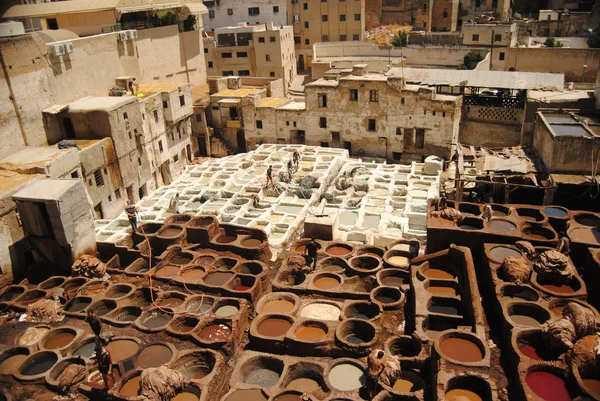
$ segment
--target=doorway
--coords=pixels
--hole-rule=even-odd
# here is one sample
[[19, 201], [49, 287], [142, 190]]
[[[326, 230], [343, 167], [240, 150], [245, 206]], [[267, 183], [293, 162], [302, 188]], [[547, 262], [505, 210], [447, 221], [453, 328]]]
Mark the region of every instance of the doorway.
[[141, 200], [146, 194], [147, 193], [146, 184], [145, 184], [138, 188], [139, 199]]
[[95, 206], [94, 207], [94, 215], [95, 219], [103, 219], [103, 214], [102, 207], [101, 203], [99, 203]]
[[300, 71], [304, 71], [304, 56], [305, 55], [302, 54], [298, 55], [298, 61], [297, 70]]
[[332, 147], [337, 148], [341, 147], [340, 140], [340, 132], [331, 132], [331, 139], [332, 137], [331, 143], [332, 141], [331, 145]]
[[63, 124], [65, 136], [68, 139], [74, 139], [75, 137], [75, 133], [71, 118], [66, 117], [68, 118], [63, 118]]
[[352, 154], [352, 149], [351, 142], [347, 141], [345, 141], [344, 144], [344, 149], [348, 150], [349, 156], [353, 155]]
[[248, 150], [246, 148], [245, 135], [243, 130], [238, 130], [237, 133], [238, 153], [244, 153]]

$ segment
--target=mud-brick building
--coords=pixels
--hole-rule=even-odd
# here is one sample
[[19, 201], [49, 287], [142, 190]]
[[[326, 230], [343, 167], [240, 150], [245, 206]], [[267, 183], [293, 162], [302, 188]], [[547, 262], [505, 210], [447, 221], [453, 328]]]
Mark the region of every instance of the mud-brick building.
[[427, 155], [435, 155], [448, 159], [451, 155], [452, 146], [457, 142], [461, 113], [462, 97], [439, 95], [435, 89], [406, 84], [401, 76], [366, 73], [366, 65], [356, 65], [353, 69], [336, 76], [320, 79], [305, 86], [305, 103], [273, 98], [247, 97], [243, 101], [245, 139], [249, 145], [268, 142], [277, 143], [293, 143], [329, 147], [342, 147], [347, 149], [352, 156], [360, 156], [381, 158], [392, 162], [420, 160]]

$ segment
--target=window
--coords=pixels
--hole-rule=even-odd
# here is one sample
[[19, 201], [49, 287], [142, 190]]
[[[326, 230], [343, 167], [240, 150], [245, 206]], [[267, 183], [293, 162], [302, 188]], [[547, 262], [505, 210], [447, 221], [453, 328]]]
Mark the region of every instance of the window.
[[239, 70], [238, 72], [238, 76], [248, 76], [250, 75], [250, 71], [248, 70]]
[[293, 127], [296, 127], [297, 125], [296, 121], [293, 121]]
[[223, 58], [232, 58], [232, 53], [230, 52], [225, 52], [227, 53], [222, 53], [221, 56]]
[[329, 147], [329, 143], [327, 142], [320, 142], [320, 146], [323, 147]]
[[354, 20], [356, 21], [360, 21], [361, 19], [361, 15], [359, 14], [354, 14]]
[[101, 169], [97, 170], [93, 173], [94, 175], [94, 179], [97, 187], [102, 187], [104, 184], [104, 180]]
[[256, 120], [256, 128], [258, 129], [262, 129], [263, 127], [263, 125], [262, 120]]
[[423, 11], [427, 11], [428, 6], [427, 3], [424, 3], [423, 6]]
[[79, 178], [79, 174], [78, 171], [73, 171], [71, 174], [71, 178]]
[[327, 22], [328, 20], [328, 15], [322, 15], [322, 20], [323, 22]]
[[265, 38], [263, 37], [259, 37], [259, 43], [265, 43]]
[[222, 76], [233, 76], [234, 74], [233, 70], [229, 70], [227, 71], [223, 71]]
[[286, 120], [286, 126], [289, 126], [290, 125], [288, 120], [287, 122]]
[[273, 6], [273, 13], [279, 13], [279, 7], [277, 6]]
[[405, 104], [405, 98], [402, 97], [401, 100], [401, 104]]
[[123, 116], [124, 119], [128, 119], [128, 115], [126, 111], [125, 113], [124, 111]]
[[398, 161], [401, 160], [402, 154], [401, 152], [392, 152], [392, 156], [394, 160]]
[[497, 8], [498, 6], [498, 0], [492, 0], [492, 6], [493, 8]]
[[358, 101], [358, 89], [350, 89], [349, 94], [349, 100], [352, 101]]
[[164, 151], [162, 142], [160, 139], [158, 143], [159, 147], [159, 152], [163, 153], [162, 152]]
[[158, 112], [155, 108], [153, 112], [153, 113], [155, 121], [156, 122], [160, 121], [159, 120]]
[[304, 24], [304, 26], [305, 28], [309, 28], [309, 22], [305, 21]]
[[212, 110], [217, 111], [219, 110], [219, 107], [217, 106], [212, 106]]
[[227, 10], [227, 15], [231, 16], [232, 14], [233, 16], [233, 9], [229, 8]]
[[299, 36], [294, 36], [294, 44], [300, 44], [301, 42], [301, 37]]
[[270, 73], [270, 77], [275, 77], [275, 72], [271, 71]]
[[344, 14], [340, 14], [339, 19], [339, 20], [343, 22], [344, 21], [346, 21], [346, 16]]
[[180, 104], [180, 106], [184, 106], [185, 104], [185, 97], [186, 96], [183, 95], [179, 96]]
[[271, 56], [269, 55], [264, 56], [266, 57], [266, 61], [271, 61]]
[[216, 18], [215, 17], [215, 11], [213, 10], [209, 10], [208, 15], [209, 13], [209, 18], [212, 19]]
[[340, 35], [340, 41], [345, 41], [347, 40], [346, 35]]
[[426, 130], [417, 128], [416, 131], [415, 143], [415, 147], [418, 149], [423, 149], [424, 147], [424, 139], [425, 131]]
[[305, 45], [309, 45], [310, 44], [310, 40], [309, 39], [305, 39]]
[[196, 114], [196, 116], [195, 114], [196, 122], [202, 122], [202, 115], [200, 114]]
[[448, 12], [446, 8], [443, 10], [443, 18], [448, 18]]
[[207, 54], [208, 54], [208, 48], [204, 48], [204, 53]]
[[303, 3], [303, 10], [308, 10], [308, 3]]
[[360, 40], [359, 39], [359, 35], [358, 34], [354, 34], [353, 36], [353, 40], [356, 41]]
[[270, 36], [270, 42], [276, 42], [276, 37], [274, 36]]
[[108, 197], [108, 202], [112, 202], [112, 197], [110, 194]]
[[479, 34], [473, 34], [472, 37], [472, 41], [479, 41]]
[[500, 34], [495, 34], [494, 37], [494, 41], [501, 41], [502, 39], [502, 35]]
[[376, 131], [376, 120], [374, 119], [369, 119], [368, 122], [368, 131]]
[[401, 136], [403, 134], [402, 129], [402, 128], [397, 127], [396, 130], [396, 134], [397, 136]]
[[255, 16], [260, 15], [260, 8], [258, 7], [252, 7], [248, 8], [248, 14], [252, 16]]
[[328, 35], [323, 35], [322, 38], [322, 42], [328, 42], [329, 38], [328, 40]]
[[427, 115], [427, 110], [424, 110], [424, 115]]
[[319, 123], [319, 127], [322, 128], [327, 128], [327, 118], [325, 117], [320, 117]]
[[499, 60], [503, 61], [504, 59], [505, 61], [505, 53], [503, 52], [499, 52]]
[[142, 157], [138, 158], [138, 166], [142, 166], [142, 158], [140, 158]]
[[177, 155], [176, 154], [173, 158], [173, 161], [176, 162], [179, 160], [179, 156]]
[[164, 109], [168, 108], [168, 101], [164, 101], [162, 102], [163, 108]]
[[121, 199], [121, 195], [120, 190], [121, 189], [117, 188], [114, 193], [115, 194], [115, 198], [117, 199]]
[[327, 108], [327, 96], [328, 95], [320, 93], [322, 94], [318, 94], [318, 107], [325, 108]]
[[213, 62], [209, 61], [208, 64], [208, 68], [213, 68]]
[[442, 116], [445, 117], [446, 117], [446, 111], [445, 113], [444, 111]]
[[248, 53], [246, 52], [237, 52], [236, 55], [238, 58], [246, 58], [248, 57]]
[[299, 24], [300, 20], [300, 16], [298, 14], [294, 14], [293, 16], [292, 14], [292, 23], [295, 24]]
[[378, 90], [370, 90], [370, 102], [378, 102], [379, 98]]

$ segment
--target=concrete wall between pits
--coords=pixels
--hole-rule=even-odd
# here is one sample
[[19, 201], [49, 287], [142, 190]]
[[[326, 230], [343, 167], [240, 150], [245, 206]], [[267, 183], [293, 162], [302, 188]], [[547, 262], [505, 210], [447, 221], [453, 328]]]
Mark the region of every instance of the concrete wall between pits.
[[525, 113], [523, 109], [495, 107], [489, 107], [465, 105], [463, 108], [463, 117], [460, 126], [459, 142], [463, 144], [468, 145], [491, 147], [518, 146], [521, 140], [521, 128]]

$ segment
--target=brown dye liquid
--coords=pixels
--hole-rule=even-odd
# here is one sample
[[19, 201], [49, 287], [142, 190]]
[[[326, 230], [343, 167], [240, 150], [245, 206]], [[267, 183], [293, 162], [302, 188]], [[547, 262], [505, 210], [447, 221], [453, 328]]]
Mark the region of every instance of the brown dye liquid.
[[573, 288], [567, 285], [556, 285], [546, 284], [548, 285], [543, 285], [544, 288], [548, 290], [553, 292], [565, 294], [568, 293], [572, 293], [574, 292]]
[[383, 278], [382, 277], [381, 281], [383, 285], [396, 287], [399, 288], [404, 284], [404, 280], [402, 277], [392, 276], [387, 276]]
[[209, 285], [216, 286], [221, 286], [225, 284], [232, 276], [233, 278], [234, 273], [230, 272], [212, 272], [207, 275], [204, 279], [205, 283]]
[[324, 277], [317, 279], [314, 283], [315, 287], [326, 290], [334, 288], [339, 286], [340, 282], [334, 278], [330, 277]]
[[541, 325], [541, 323], [534, 318], [530, 316], [526, 315], [522, 315], [514, 314], [515, 315], [510, 315], [510, 319], [516, 324], [527, 326], [531, 326], [536, 327]]
[[549, 239], [542, 235], [535, 233], [530, 232], [525, 234], [528, 237], [535, 240], [539, 240], [543, 241]]
[[295, 305], [290, 301], [279, 299], [281, 300], [275, 300], [269, 301], [263, 305], [262, 313], [287, 313], [292, 311]]
[[300, 391], [305, 392], [311, 392], [318, 389], [320, 386], [316, 380], [308, 378], [299, 378], [294, 380], [293, 380], [287, 385], [287, 389]]
[[493, 220], [490, 222], [490, 226], [492, 230], [500, 232], [511, 232], [515, 230], [516, 228], [515, 224], [512, 223], [508, 221], [500, 220]]
[[258, 325], [257, 332], [262, 335], [268, 337], [276, 337], [284, 335], [293, 324], [287, 320], [278, 318], [268, 318], [263, 321]]
[[170, 399], [172, 400], [169, 401], [198, 401], [199, 399], [197, 395], [193, 393], [189, 392], [183, 392]]
[[136, 354], [139, 348], [138, 344], [132, 340], [114, 340], [107, 345], [106, 348], [111, 355], [112, 360], [115, 364], [131, 357]]
[[431, 287], [426, 288], [426, 290], [430, 293], [434, 295], [447, 296], [456, 296], [457, 294], [455, 289], [451, 287], [429, 286]]
[[326, 331], [318, 327], [308, 326], [303, 326], [294, 333], [297, 338], [304, 341], [316, 341], [326, 336]]
[[196, 326], [195, 324], [191, 323], [185, 323], [177, 327], [177, 331], [183, 333], [185, 333], [193, 330]]
[[144, 369], [151, 367], [156, 367], [160, 366], [169, 362], [173, 354], [170, 348], [164, 345], [160, 344], [155, 344], [144, 348], [140, 353], [137, 358], [137, 362], [140, 368]]
[[172, 262], [171, 263], [180, 265], [184, 265], [190, 263], [192, 259], [191, 257], [187, 256], [179, 256], [170, 261]]
[[507, 213], [504, 212], [499, 210], [492, 210], [492, 216], [497, 217], [502, 217], [507, 216]]
[[221, 341], [225, 340], [230, 337], [231, 333], [231, 328], [223, 324], [213, 324], [215, 325], [210, 325], [206, 327], [198, 334], [201, 339], [212, 341]]
[[10, 374], [17, 371], [18, 368], [22, 363], [28, 356], [23, 354], [17, 354], [8, 358], [1, 363], [0, 364], [0, 374]]
[[205, 274], [204, 270], [200, 269], [189, 269], [182, 273], [180, 276], [183, 280], [188, 281], [197, 281]]
[[469, 390], [461, 389], [453, 389], [445, 394], [444, 401], [482, 401], [482, 398], [474, 392]]
[[213, 264], [214, 264], [215, 260], [213, 257], [208, 256], [204, 256], [196, 259], [196, 263], [209, 266]]
[[600, 243], [600, 230], [593, 228], [576, 228], [569, 233], [569, 237], [573, 240], [590, 243]]
[[61, 332], [49, 338], [45, 341], [44, 346], [47, 349], [59, 349], [64, 347], [71, 343], [75, 337], [75, 334], [70, 332]]
[[519, 351], [523, 354], [531, 359], [536, 360], [545, 360], [542, 358], [537, 354], [537, 350], [532, 346], [524, 346], [519, 348]]
[[411, 392], [412, 389], [414, 385], [414, 383], [408, 380], [399, 378], [399, 380], [398, 378], [394, 384], [393, 389], [393, 390], [398, 393], [406, 393]]
[[163, 299], [160, 303], [160, 305], [164, 307], [176, 307], [182, 304], [184, 300], [179, 298], [173, 297]]
[[300, 253], [304, 253], [306, 251], [306, 247], [303, 245], [296, 247], [296, 251]]
[[182, 229], [178, 228], [167, 228], [159, 234], [159, 236], [164, 237], [169, 237], [167, 238], [175, 237], [181, 233], [182, 231]]
[[285, 394], [281, 396], [276, 398], [276, 401], [299, 401], [301, 400], [301, 396], [296, 394]]
[[477, 362], [483, 359], [483, 354], [477, 345], [471, 341], [461, 338], [449, 338], [440, 343], [440, 351], [448, 357], [461, 362], [466, 362], [468, 363]]
[[441, 269], [430, 268], [424, 271], [423, 270], [423, 275], [426, 277], [434, 279], [447, 279], [451, 280], [455, 278], [455, 276]]
[[235, 236], [222, 236], [218, 238], [217, 238], [216, 242], [219, 243], [224, 244], [233, 242], [238, 238]]
[[265, 397], [260, 389], [251, 389], [249, 390], [237, 390], [230, 394], [224, 401], [267, 401], [267, 398]]
[[552, 308], [551, 310], [556, 316], [561, 317], [564, 309], [565, 307], [565, 305], [560, 305], [562, 306], [557, 306]]
[[584, 387], [595, 397], [593, 398], [600, 398], [600, 380], [592, 379], [582, 379]]
[[493, 248], [489, 251], [490, 255], [494, 260], [502, 262], [506, 257], [513, 256], [520, 256], [521, 254], [520, 252], [514, 249], [506, 247], [500, 246]]
[[131, 397], [139, 395], [141, 390], [141, 376], [137, 376], [128, 380], [121, 388], [119, 392], [120, 395], [126, 397]]
[[174, 266], [168, 265], [158, 270], [155, 275], [161, 277], [167, 277], [174, 276], [179, 272], [180, 268], [179, 266]]
[[249, 247], [257, 247], [261, 245], [262, 245], [263, 242], [257, 239], [248, 239], [242, 242], [242, 246]]
[[[103, 389], [105, 388], [104, 381], [102, 375], [99, 371], [96, 370], [89, 375], [87, 380], [87, 384], [91, 387], [97, 389]], [[114, 384], [114, 379], [109, 373], [108, 378], [109, 383], [109, 388], [112, 388]]]
[[333, 246], [333, 247], [328, 248], [326, 252], [331, 255], [338, 256], [343, 256], [348, 254], [352, 251], [344, 247]]

